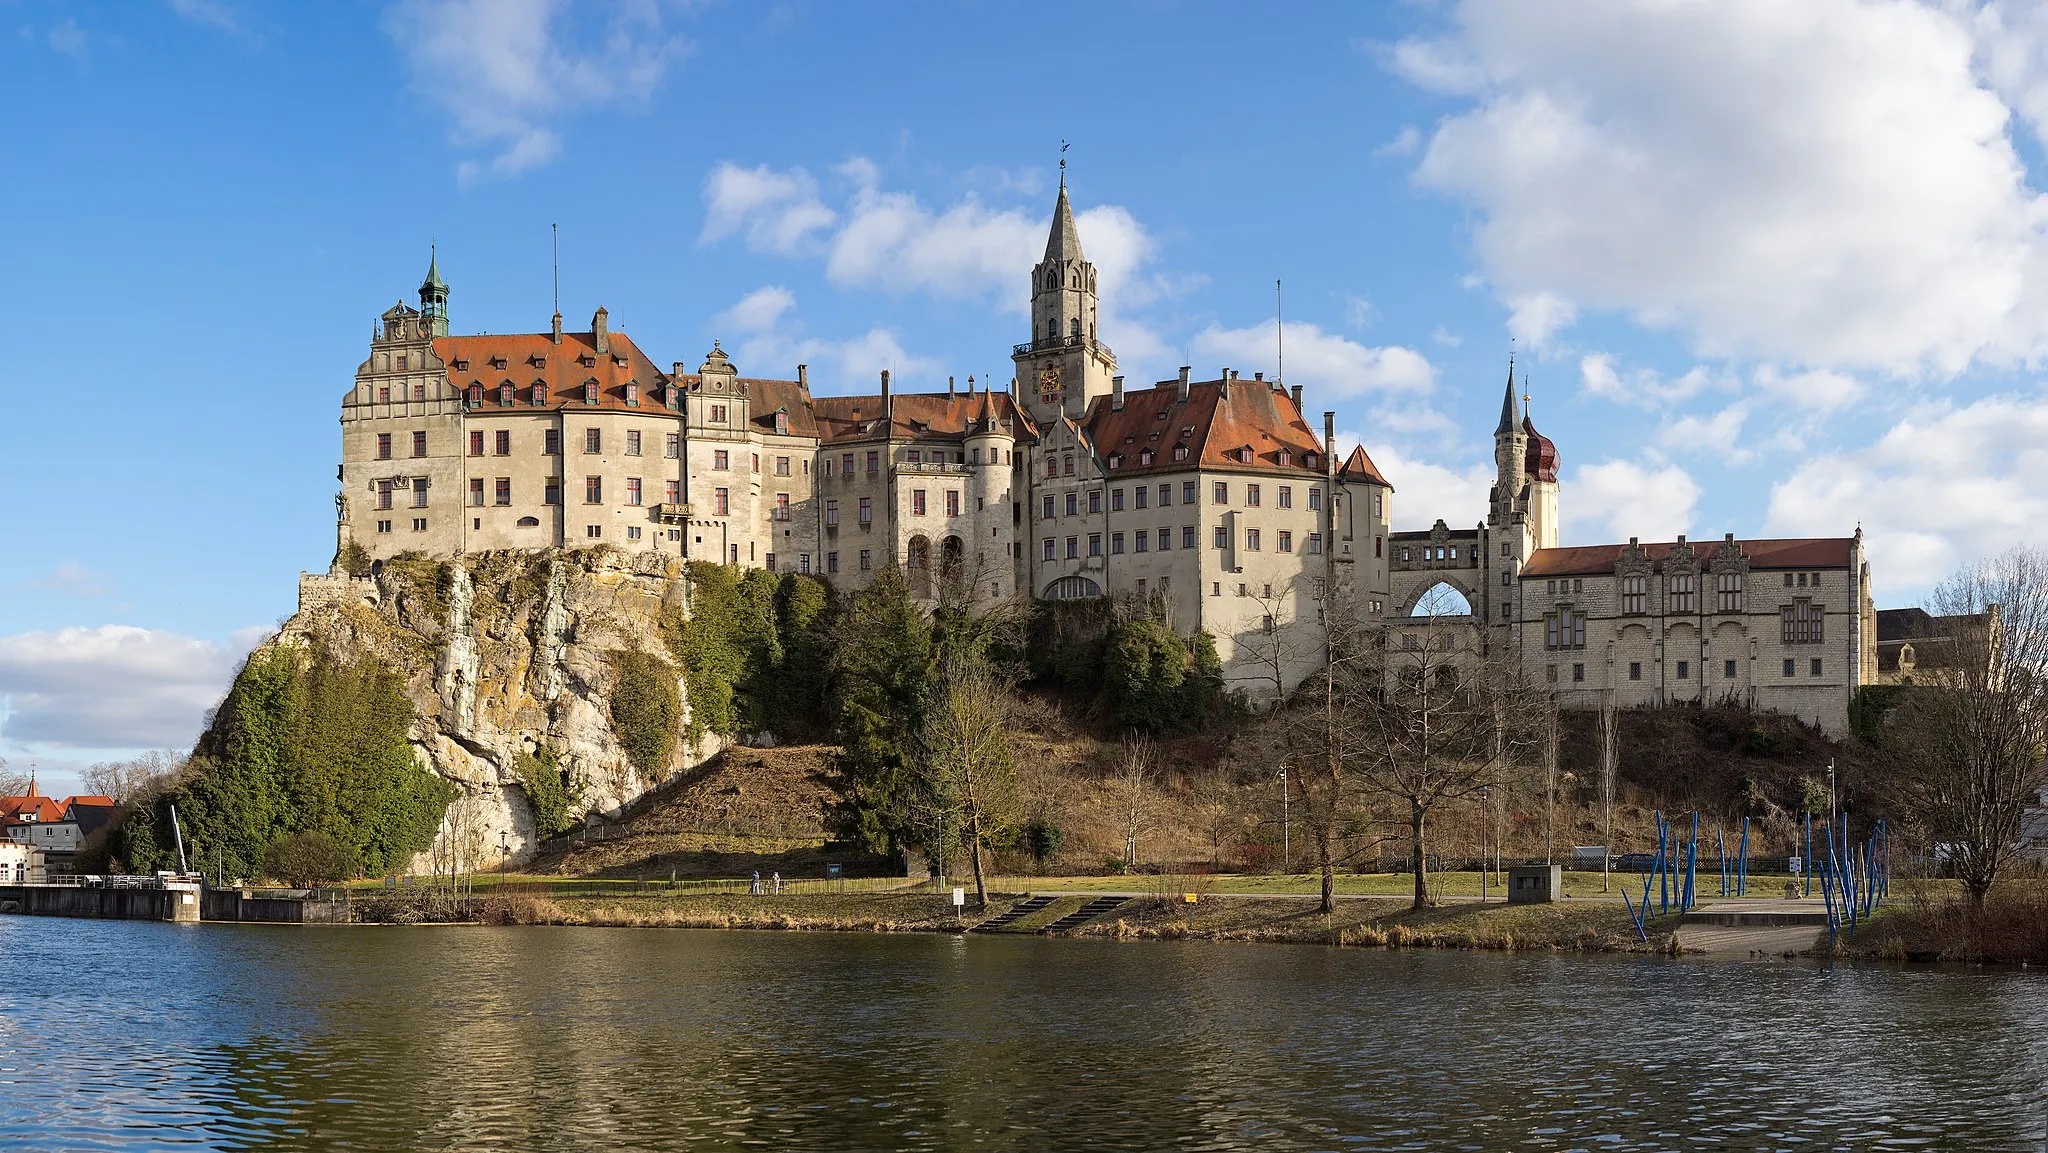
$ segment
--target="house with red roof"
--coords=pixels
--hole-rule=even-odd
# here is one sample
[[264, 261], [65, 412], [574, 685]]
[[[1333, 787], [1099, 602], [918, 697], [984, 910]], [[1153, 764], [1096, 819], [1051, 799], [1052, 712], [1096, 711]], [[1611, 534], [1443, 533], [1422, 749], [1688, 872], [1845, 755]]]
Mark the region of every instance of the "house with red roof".
[[92, 836], [107, 826], [118, 812], [118, 804], [110, 797], [95, 795], [75, 795], [58, 800], [41, 794], [36, 779], [32, 776], [27, 791], [21, 796], [0, 797], [0, 842], [28, 846], [42, 856], [36, 868], [46, 863], [51, 874], [70, 873], [76, 856]]

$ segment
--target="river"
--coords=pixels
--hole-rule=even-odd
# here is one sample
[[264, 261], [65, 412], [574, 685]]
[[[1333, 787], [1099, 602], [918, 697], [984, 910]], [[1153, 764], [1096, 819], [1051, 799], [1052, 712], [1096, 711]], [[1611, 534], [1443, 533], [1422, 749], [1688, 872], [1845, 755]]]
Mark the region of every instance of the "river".
[[1681, 960], [943, 936], [561, 928], [338, 928], [163, 924], [0, 917], [0, 1149], [660, 1150], [759, 1147], [778, 1149], [1449, 1150], [1867, 1149], [2040, 1150], [2048, 1050], [2048, 978], [2021, 972], [1720, 963]]

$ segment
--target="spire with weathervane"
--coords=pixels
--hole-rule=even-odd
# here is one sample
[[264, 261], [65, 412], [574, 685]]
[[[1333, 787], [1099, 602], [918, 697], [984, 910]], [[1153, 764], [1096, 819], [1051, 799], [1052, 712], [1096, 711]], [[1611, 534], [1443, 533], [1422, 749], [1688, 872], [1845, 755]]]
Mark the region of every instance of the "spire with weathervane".
[[430, 267], [419, 290], [421, 314], [430, 327], [430, 336], [435, 337], [449, 336], [448, 305], [449, 288], [438, 272], [437, 246], [430, 246]]
[[1061, 415], [1080, 417], [1093, 396], [1106, 394], [1115, 370], [1114, 354], [1097, 339], [1098, 301], [1096, 268], [1085, 259], [1065, 180], [1065, 158], [1061, 157], [1059, 190], [1043, 258], [1032, 272], [1031, 312], [1032, 328], [1030, 339], [1016, 348], [1019, 378], [1034, 418], [1043, 421]]
[[1524, 486], [1525, 459], [1528, 442], [1514, 374], [1514, 361], [1511, 353], [1500, 419], [1495, 430], [1496, 481], [1490, 498], [1491, 524], [1504, 527], [1519, 512]]

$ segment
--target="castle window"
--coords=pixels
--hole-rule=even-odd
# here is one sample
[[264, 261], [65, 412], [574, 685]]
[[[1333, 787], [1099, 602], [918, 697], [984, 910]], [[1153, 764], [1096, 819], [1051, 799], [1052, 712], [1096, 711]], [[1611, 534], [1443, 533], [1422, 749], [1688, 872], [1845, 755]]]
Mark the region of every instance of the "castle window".
[[1695, 611], [1695, 588], [1696, 576], [1689, 574], [1673, 574], [1667, 578], [1669, 593], [1669, 611], [1676, 613], [1690, 613]]
[[1734, 660], [1726, 660], [1723, 662], [1724, 668], [1724, 679], [1732, 680], [1737, 677], [1737, 662]]
[[1642, 614], [1645, 610], [1647, 577], [1642, 576], [1627, 576], [1622, 579], [1622, 590], [1623, 612], [1630, 614]]
[[1111, 533], [1110, 542], [1110, 551], [1112, 555], [1122, 555], [1125, 550], [1125, 534], [1121, 532]]
[[1282, 467], [1289, 466], [1291, 459], [1291, 453], [1286, 450], [1280, 450], [1277, 455], [1277, 464]]
[[724, 487], [718, 487], [713, 489], [713, 515], [724, 516], [729, 514], [729, 489]]
[[584, 390], [584, 403], [588, 405], [597, 405], [599, 398], [599, 389], [595, 380], [585, 383]]
[[1065, 515], [1069, 517], [1078, 515], [1078, 493], [1068, 492], [1065, 496]]
[[387, 386], [380, 386], [377, 390], [377, 403], [384, 404], [390, 403], [390, 388]]
[[778, 521], [787, 521], [791, 519], [791, 512], [789, 494], [784, 492], [776, 494], [774, 508], [772, 514], [772, 519]]
[[426, 399], [426, 386], [423, 384], [415, 384], [412, 388], [412, 398], [415, 403], [424, 403]]
[[708, 423], [715, 425], [724, 425], [727, 421], [727, 406], [720, 404], [709, 405], [709, 412]]
[[1147, 552], [1150, 542], [1150, 536], [1147, 531], [1142, 529], [1134, 532], [1134, 552], [1141, 553]]
[[543, 382], [536, 381], [532, 393], [532, 403], [538, 407], [544, 407], [548, 402], [548, 388]]
[[1158, 531], [1158, 550], [1163, 551], [1170, 551], [1172, 547], [1172, 533], [1170, 528], [1162, 527]]
[[423, 431], [416, 431], [411, 434], [412, 457], [421, 458], [427, 456], [427, 434]]
[[1303, 467], [1310, 469], [1314, 469], [1317, 465], [1317, 453], [1310, 452], [1303, 455]]
[[554, 477], [550, 477], [545, 479], [544, 492], [544, 504], [550, 506], [558, 506], [562, 504], [561, 479]]
[[1120, 468], [1122, 463], [1122, 457], [1120, 453], [1111, 453], [1107, 459], [1107, 465], [1110, 470], [1116, 470]]
[[1545, 615], [1545, 649], [1583, 649], [1586, 644], [1585, 618], [1570, 606], [1562, 606], [1559, 610]]
[[1819, 644], [1824, 642], [1824, 607], [1813, 604], [1809, 599], [1802, 598], [1781, 609], [1781, 641], [1788, 644]]
[[1111, 490], [1110, 497], [1110, 505], [1111, 511], [1118, 512], [1125, 511], [1125, 490], [1119, 488]]
[[642, 456], [642, 439], [640, 430], [630, 430], [625, 433], [626, 440], [625, 455], [633, 457]]
[[857, 515], [859, 524], [864, 527], [871, 525], [872, 521], [872, 497], [859, 497]]
[[480, 457], [484, 455], [485, 438], [482, 430], [472, 430], [469, 435], [468, 446], [468, 455], [472, 457]]
[[407, 354], [401, 353], [396, 356], [395, 365], [396, 371], [406, 371], [408, 367], [408, 358]]
[[1090, 489], [1088, 495], [1088, 511], [1091, 516], [1102, 512], [1102, 491], [1098, 489]]
[[784, 455], [774, 457], [774, 475], [786, 477], [791, 475], [790, 464], [791, 457]]
[[1293, 553], [1292, 534], [1289, 530], [1278, 530], [1276, 534], [1276, 543], [1277, 551], [1284, 553]]
[[1277, 507], [1290, 510], [1293, 506], [1292, 493], [1292, 487], [1288, 485], [1278, 486], [1277, 497]]
[[507, 477], [495, 478], [494, 503], [499, 506], [507, 506], [511, 504], [511, 479]]
[[631, 506], [641, 506], [643, 502], [643, 479], [635, 477], [626, 479], [626, 505]]
[[1742, 574], [1738, 572], [1725, 572], [1716, 575], [1717, 612], [1738, 612], [1742, 606]]
[[1228, 504], [1228, 487], [1227, 482], [1214, 482], [1212, 496], [1212, 503], [1220, 505]]
[[1810, 661], [1809, 675], [1817, 677], [1822, 675], [1822, 658], [1812, 658]]
[[680, 455], [681, 439], [680, 433], [665, 433], [664, 456], [668, 459], [678, 459]]
[[498, 391], [498, 399], [499, 407], [512, 407], [515, 401], [515, 390], [509, 382], [501, 385]]
[[872, 568], [872, 555], [871, 550], [865, 549], [859, 550], [858, 565], [860, 571], [870, 571]]
[[[1571, 666], [1572, 672], [1571, 680], [1575, 683], [1582, 683], [1585, 678], [1585, 667], [1583, 663], [1575, 663]], [[1681, 669], [1684, 663], [1680, 661]]]
[[1641, 662], [1630, 662], [1628, 669], [1628, 679], [1632, 681], [1640, 681], [1642, 678], [1642, 666]]
[[841, 455], [841, 471], [849, 480], [854, 474], [854, 456], [850, 453], [846, 453]]
[[376, 507], [380, 510], [390, 510], [393, 506], [393, 482], [388, 480], [377, 481], [377, 500]]
[[1228, 549], [1230, 542], [1230, 532], [1226, 526], [1216, 526], [1213, 531], [1213, 547], [1217, 549]]
[[717, 471], [725, 471], [729, 469], [730, 456], [728, 450], [714, 450], [712, 468]]
[[1680, 660], [1676, 662], [1676, 679], [1681, 680], [1689, 680], [1690, 668], [1689, 660]]
[[1259, 507], [1261, 503], [1261, 485], [1249, 482], [1246, 486], [1245, 495], [1245, 503], [1247, 507]]
[[912, 515], [921, 516], [926, 515], [926, 490], [919, 488], [912, 491]]
[[598, 476], [586, 476], [586, 504], [594, 505], [602, 503], [602, 478]]
[[629, 382], [625, 387], [625, 396], [626, 404], [630, 407], [639, 407], [639, 386]]
[[1065, 559], [1079, 559], [1079, 553], [1078, 536], [1067, 536], [1065, 540]]
[[1313, 487], [1308, 490], [1308, 509], [1313, 510], [1320, 510], [1322, 506], [1322, 489]]
[[1796, 664], [1795, 660], [1789, 658], [1782, 661], [1782, 676], [1789, 678], [1795, 676], [1795, 670]]
[[1134, 507], [1138, 509], [1145, 509], [1149, 507], [1149, 497], [1150, 491], [1148, 487], [1141, 485], [1136, 487], [1133, 494], [1134, 500]]
[[1075, 475], [1074, 468], [1074, 457], [1070, 454], [1062, 457], [1062, 475], [1071, 477]]
[[1182, 528], [1181, 548], [1191, 550], [1198, 547], [1197, 537], [1198, 535], [1196, 525], [1187, 525]]
[[775, 432], [780, 435], [787, 435], [789, 431], [789, 419], [786, 411], [778, 411], [775, 415], [774, 426]]
[[829, 528], [835, 528], [839, 525], [837, 500], [826, 500], [825, 505], [825, 525]]
[[1042, 498], [1042, 506], [1041, 519], [1048, 520], [1053, 519], [1055, 515], [1053, 494], [1044, 494]]
[[418, 508], [428, 508], [428, 486], [427, 479], [423, 477], [417, 477], [412, 479], [413, 507]]
[[839, 554], [835, 551], [828, 551], [826, 558], [826, 570], [828, 574], [837, 574], [839, 571]]

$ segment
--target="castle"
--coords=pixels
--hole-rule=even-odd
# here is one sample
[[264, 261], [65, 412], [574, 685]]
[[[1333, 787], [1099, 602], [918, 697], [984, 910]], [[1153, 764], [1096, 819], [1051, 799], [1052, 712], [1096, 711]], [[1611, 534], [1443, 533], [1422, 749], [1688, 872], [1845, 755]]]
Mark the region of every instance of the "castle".
[[[1230, 685], [1256, 700], [1276, 697], [1321, 666], [1320, 600], [1338, 588], [1390, 641], [1447, 602], [1484, 646], [1503, 645], [1570, 708], [1732, 698], [1842, 728], [1850, 695], [1875, 672], [1875, 642], [1860, 538], [1558, 547], [1558, 452], [1521, 411], [1511, 373], [1495, 438], [1497, 474], [1486, 521], [1474, 528], [1391, 533], [1393, 487], [1360, 447], [1338, 459], [1331, 412], [1315, 428], [1302, 407], [1302, 388], [1230, 371], [1127, 389], [1113, 351], [1097, 338], [1097, 271], [1085, 257], [1063, 181], [1043, 257], [1031, 272], [1030, 338], [1014, 347], [1009, 387], [899, 393], [883, 371], [877, 394], [813, 396], [805, 365], [790, 380], [744, 376], [717, 344], [693, 372], [677, 361], [664, 372], [598, 308], [587, 331], [506, 335], [451, 335], [447, 288], [433, 259], [414, 308], [401, 302], [381, 315], [370, 350], [343, 402], [337, 561], [358, 549], [371, 563], [408, 551], [443, 557], [493, 550], [596, 546], [820, 576], [845, 591], [899, 567], [919, 597], [1074, 599], [1124, 595], [1148, 601], [1175, 629], [1213, 634]], [[302, 582], [302, 601], [350, 594], [340, 572]]]

